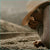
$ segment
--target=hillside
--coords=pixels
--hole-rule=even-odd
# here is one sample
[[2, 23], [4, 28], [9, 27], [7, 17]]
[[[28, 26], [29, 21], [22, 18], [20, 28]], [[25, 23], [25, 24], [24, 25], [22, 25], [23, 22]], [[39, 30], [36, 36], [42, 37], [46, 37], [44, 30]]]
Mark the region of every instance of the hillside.
[[28, 29], [16, 24], [14, 24], [10, 22], [8, 22], [4, 20], [0, 20], [0, 24], [1, 22], [0, 27], [0, 31], [3, 32], [29, 32], [31, 30], [28, 30]]

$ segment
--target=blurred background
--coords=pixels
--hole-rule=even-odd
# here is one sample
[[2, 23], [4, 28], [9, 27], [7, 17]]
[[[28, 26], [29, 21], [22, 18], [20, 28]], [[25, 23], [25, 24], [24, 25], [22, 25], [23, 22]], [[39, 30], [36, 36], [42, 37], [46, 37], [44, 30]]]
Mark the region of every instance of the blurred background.
[[26, 5], [28, 1], [29, 0], [25, 1], [1, 1], [1, 9], [0, 13], [1, 15], [1, 19], [3, 19], [10, 22], [14, 22], [13, 23], [21, 25], [22, 20], [26, 15], [27, 14]]
[[[18, 26], [21, 26], [26, 28], [29, 28], [29, 30], [33, 30], [28, 27], [28, 26], [22, 26], [22, 21], [24, 17], [28, 14], [26, 7], [29, 0], [21, 0], [21, 1], [20, 0], [14, 0], [14, 1], [12, 1], [10, 0], [10, 1], [7, 0], [7, 1], [3, 0], [1, 1], [1, 11], [0, 11], [0, 16], [2, 20], [8, 21], [8, 22], [11, 22], [11, 23], [18, 25], [17, 28]], [[8, 26], [8, 28], [5, 29], [5, 27], [6, 25], [5, 25], [4, 28], [3, 28], [3, 26], [2, 27], [3, 29], [8, 31], [7, 29], [11, 27]], [[0, 29], [1, 31], [4, 31]], [[4, 25], [3, 23], [2, 25]], [[11, 28], [12, 30], [13, 28]], [[27, 30], [27, 29], [26, 29]], [[5, 31], [6, 32], [6, 31]]]

